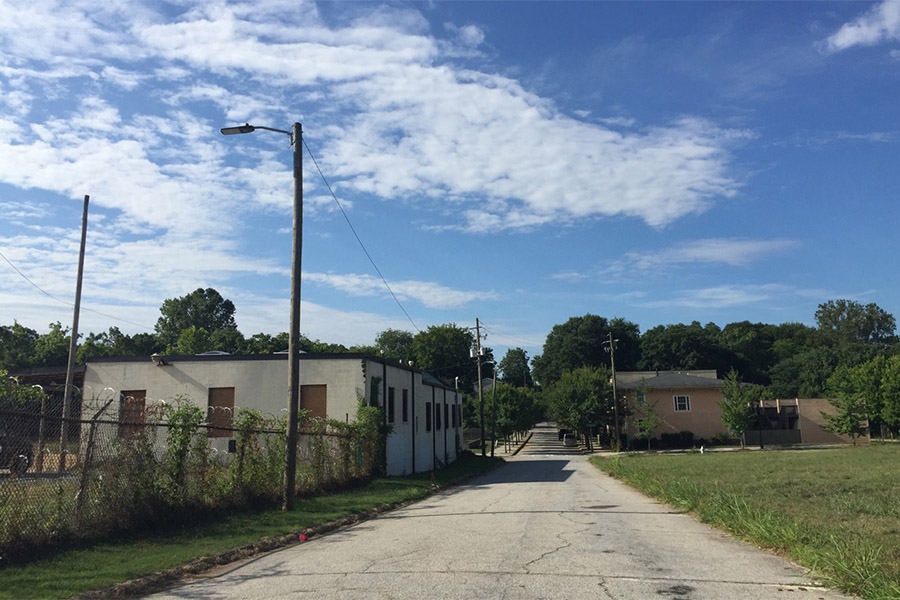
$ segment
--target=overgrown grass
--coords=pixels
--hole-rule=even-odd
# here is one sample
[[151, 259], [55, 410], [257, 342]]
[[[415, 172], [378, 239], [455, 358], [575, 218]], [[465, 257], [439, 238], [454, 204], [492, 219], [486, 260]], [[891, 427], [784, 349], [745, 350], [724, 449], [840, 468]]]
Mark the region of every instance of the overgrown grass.
[[[0, 599], [21, 600], [51, 598], [68, 598], [149, 574], [166, 570], [202, 557], [216, 555], [260, 540], [288, 535], [359, 514], [424, 498], [434, 490], [430, 473], [413, 476], [375, 479], [364, 486], [340, 493], [299, 500], [294, 511], [287, 513], [276, 510], [223, 515], [216, 522], [158, 534], [123, 539], [87, 548], [63, 552], [53, 557], [26, 565], [0, 568]], [[503, 460], [465, 455], [452, 464], [434, 473], [434, 483], [439, 485], [450, 484], [488, 471]]]
[[650, 496], [695, 514], [703, 521], [726, 530], [743, 539], [784, 554], [844, 590], [872, 600], [900, 599], [900, 447], [874, 445], [864, 447], [823, 450], [719, 452], [700, 454], [630, 454], [606, 458], [593, 456], [590, 462]]

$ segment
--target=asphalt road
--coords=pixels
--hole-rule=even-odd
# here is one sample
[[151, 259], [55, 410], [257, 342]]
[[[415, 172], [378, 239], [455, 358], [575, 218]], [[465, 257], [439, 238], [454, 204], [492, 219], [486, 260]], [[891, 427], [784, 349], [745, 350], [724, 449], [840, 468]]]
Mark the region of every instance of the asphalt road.
[[152, 598], [157, 599], [264, 599], [287, 598], [346, 599], [365, 598], [554, 599], [715, 600], [738, 599], [830, 600], [848, 597], [817, 586], [802, 569], [785, 560], [738, 541], [648, 499], [592, 467], [583, 455], [561, 447], [554, 430], [539, 430], [525, 450], [493, 472], [466, 485], [435, 495], [421, 502], [346, 529], [228, 567]]

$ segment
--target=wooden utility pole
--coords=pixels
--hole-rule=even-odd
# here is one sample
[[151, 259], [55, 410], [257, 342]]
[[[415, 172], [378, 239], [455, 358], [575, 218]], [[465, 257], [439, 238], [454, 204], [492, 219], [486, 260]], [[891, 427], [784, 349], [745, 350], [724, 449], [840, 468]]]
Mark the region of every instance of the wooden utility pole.
[[88, 218], [89, 195], [84, 195], [82, 229], [78, 264], [76, 290], [73, 319], [65, 384], [59, 442], [59, 472], [65, 471], [67, 434], [70, 405], [73, 389], [74, 370], [77, 347], [78, 331], [82, 285]]
[[481, 455], [486, 456], [485, 441], [485, 420], [483, 396], [482, 375], [482, 365], [481, 361], [482, 351], [481, 345], [480, 322], [476, 317], [476, 331], [475, 352], [477, 363], [478, 391], [480, 419], [480, 433]]

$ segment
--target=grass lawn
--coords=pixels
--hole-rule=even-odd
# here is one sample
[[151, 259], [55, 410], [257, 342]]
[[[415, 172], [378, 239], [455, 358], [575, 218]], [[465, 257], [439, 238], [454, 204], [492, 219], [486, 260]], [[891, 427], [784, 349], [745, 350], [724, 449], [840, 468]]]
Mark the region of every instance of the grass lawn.
[[750, 451], [673, 454], [635, 454], [591, 458], [591, 463], [654, 498], [697, 515], [703, 521], [726, 530], [743, 539], [784, 554], [844, 590], [869, 599], [900, 599], [900, 445], [876, 445], [823, 450]]
[[[66, 551], [47, 559], [25, 565], [0, 567], [0, 600], [16, 599], [70, 598], [135, 578], [171, 569], [202, 557], [208, 557], [263, 540], [275, 545], [281, 537], [297, 538], [301, 531], [384, 508], [424, 498], [434, 490], [430, 473], [400, 478], [379, 478], [360, 488], [338, 494], [299, 500], [295, 509], [289, 513], [273, 510], [262, 512], [225, 515], [218, 521], [180, 530], [133, 537], [96, 545], [89, 548]], [[503, 460], [465, 455], [454, 463], [435, 473], [435, 483], [441, 485], [486, 472]]]

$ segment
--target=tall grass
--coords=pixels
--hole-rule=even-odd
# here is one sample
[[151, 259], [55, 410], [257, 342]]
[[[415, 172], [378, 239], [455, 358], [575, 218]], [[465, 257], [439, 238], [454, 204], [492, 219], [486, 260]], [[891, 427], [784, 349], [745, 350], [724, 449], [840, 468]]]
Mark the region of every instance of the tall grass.
[[651, 496], [698, 516], [701, 520], [724, 529], [741, 538], [784, 554], [845, 590], [870, 599], [900, 599], [900, 480], [897, 476], [900, 463], [900, 447], [876, 446], [820, 450], [641, 455], [633, 454], [608, 458], [592, 457], [593, 464]]

